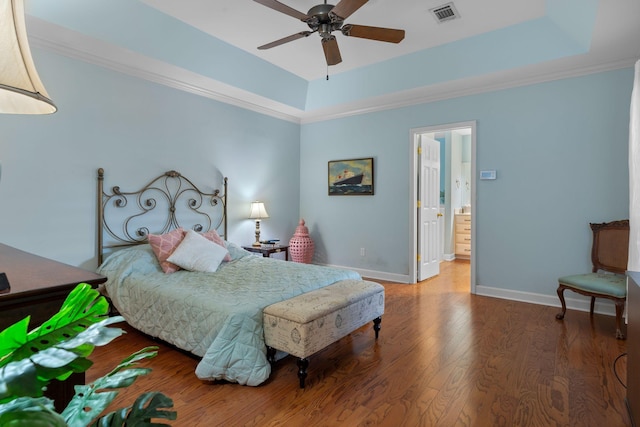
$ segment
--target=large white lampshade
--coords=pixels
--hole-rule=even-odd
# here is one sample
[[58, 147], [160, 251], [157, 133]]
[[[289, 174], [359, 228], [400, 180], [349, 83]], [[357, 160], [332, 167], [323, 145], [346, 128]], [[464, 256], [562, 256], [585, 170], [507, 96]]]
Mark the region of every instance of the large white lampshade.
[[260, 202], [256, 201], [251, 203], [251, 208], [249, 218], [252, 219], [259, 219], [268, 218], [269, 216], [266, 210], [263, 202]]
[[19, 114], [48, 114], [56, 112], [57, 108], [49, 97], [38, 75], [33, 62], [27, 38], [24, 9], [24, 0], [0, 0], [0, 113]]

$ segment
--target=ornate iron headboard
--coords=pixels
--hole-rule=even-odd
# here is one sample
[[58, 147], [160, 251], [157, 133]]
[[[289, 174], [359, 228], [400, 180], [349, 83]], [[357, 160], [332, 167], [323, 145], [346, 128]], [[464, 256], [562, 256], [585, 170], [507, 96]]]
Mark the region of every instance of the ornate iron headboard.
[[175, 170], [169, 171], [155, 178], [139, 190], [130, 192], [121, 191], [120, 186], [113, 186], [110, 193], [104, 191], [104, 169], [99, 168], [97, 172], [97, 195], [98, 234], [97, 239], [98, 263], [102, 264], [106, 250], [146, 243], [148, 234], [162, 234], [180, 227], [202, 232], [223, 227], [221, 235], [226, 241], [227, 235], [227, 177], [223, 179], [223, 195], [220, 189], [215, 189], [210, 193], [203, 192], [188, 179]]

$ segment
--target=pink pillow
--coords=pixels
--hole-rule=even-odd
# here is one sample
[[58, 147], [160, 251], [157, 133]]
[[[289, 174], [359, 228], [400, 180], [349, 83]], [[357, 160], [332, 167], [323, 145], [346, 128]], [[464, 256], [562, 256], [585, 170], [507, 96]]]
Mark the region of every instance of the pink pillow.
[[167, 274], [180, 270], [180, 267], [166, 260], [168, 259], [184, 238], [185, 232], [181, 227], [172, 231], [162, 235], [149, 234], [148, 239], [152, 249], [158, 260], [163, 271]]
[[[211, 241], [226, 249], [226, 244], [225, 246], [224, 241], [218, 234], [215, 229], [213, 229], [201, 234], [203, 235], [202, 236]], [[232, 260], [231, 256], [228, 252], [227, 255], [222, 260], [227, 262]]]

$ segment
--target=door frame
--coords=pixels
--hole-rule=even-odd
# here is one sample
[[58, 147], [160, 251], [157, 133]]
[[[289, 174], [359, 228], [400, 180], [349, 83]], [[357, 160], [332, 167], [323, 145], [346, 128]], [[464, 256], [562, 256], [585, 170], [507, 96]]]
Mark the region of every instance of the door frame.
[[418, 141], [417, 134], [430, 133], [449, 131], [461, 128], [471, 128], [471, 174], [472, 178], [471, 187], [471, 205], [472, 219], [471, 242], [470, 273], [470, 293], [476, 294], [476, 268], [477, 226], [476, 226], [478, 214], [476, 200], [477, 175], [476, 170], [476, 153], [477, 121], [472, 121], [460, 122], [430, 126], [410, 129], [409, 135], [410, 149], [410, 210], [411, 214], [410, 223], [410, 248], [409, 277], [410, 283], [416, 283], [417, 279], [418, 268], [417, 263], [418, 249], [417, 245], [418, 237], [417, 187], [418, 173]]

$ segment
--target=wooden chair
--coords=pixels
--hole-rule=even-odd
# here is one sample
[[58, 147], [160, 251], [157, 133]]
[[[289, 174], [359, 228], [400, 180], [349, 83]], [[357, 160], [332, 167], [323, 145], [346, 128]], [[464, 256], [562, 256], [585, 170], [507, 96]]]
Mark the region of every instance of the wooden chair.
[[621, 339], [626, 338], [622, 332], [622, 317], [624, 312], [626, 297], [626, 272], [628, 257], [629, 233], [629, 220], [621, 220], [607, 223], [590, 223], [593, 234], [591, 257], [593, 266], [592, 273], [565, 276], [558, 279], [559, 285], [557, 291], [562, 307], [562, 312], [556, 315], [556, 319], [562, 320], [566, 312], [566, 305], [564, 297], [564, 290], [568, 289], [583, 295], [591, 297], [590, 314], [593, 315], [594, 310], [595, 298], [606, 298], [611, 300], [615, 303], [616, 317], [616, 338]]

